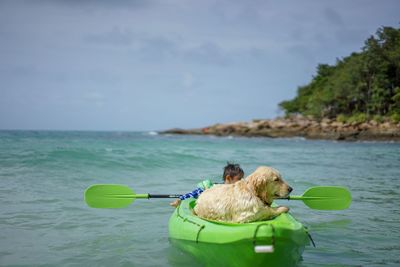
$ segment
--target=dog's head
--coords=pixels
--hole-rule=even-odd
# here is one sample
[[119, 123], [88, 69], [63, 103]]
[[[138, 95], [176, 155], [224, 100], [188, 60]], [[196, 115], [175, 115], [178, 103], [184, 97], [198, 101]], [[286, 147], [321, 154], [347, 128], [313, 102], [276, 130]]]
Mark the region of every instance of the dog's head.
[[272, 203], [274, 198], [287, 197], [293, 189], [283, 180], [280, 173], [276, 170], [270, 167], [263, 166], [259, 167], [251, 174], [246, 178], [247, 182], [254, 191], [259, 198], [264, 202], [269, 205]]

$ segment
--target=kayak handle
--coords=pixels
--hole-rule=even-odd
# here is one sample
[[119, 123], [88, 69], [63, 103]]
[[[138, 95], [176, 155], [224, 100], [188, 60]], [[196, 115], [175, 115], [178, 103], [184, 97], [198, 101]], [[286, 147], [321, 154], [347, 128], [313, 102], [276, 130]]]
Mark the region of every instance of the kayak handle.
[[274, 251], [274, 246], [272, 245], [258, 245], [260, 246], [255, 246], [254, 249], [255, 249], [255, 253], [273, 253]]
[[[260, 224], [257, 226], [253, 236], [253, 241], [254, 249], [255, 253], [272, 253], [274, 252], [275, 240], [275, 229], [272, 224], [262, 223], [264, 224]], [[257, 239], [256, 241], [258, 231], [261, 226], [270, 226], [272, 230], [271, 243], [271, 245], [256, 245]]]

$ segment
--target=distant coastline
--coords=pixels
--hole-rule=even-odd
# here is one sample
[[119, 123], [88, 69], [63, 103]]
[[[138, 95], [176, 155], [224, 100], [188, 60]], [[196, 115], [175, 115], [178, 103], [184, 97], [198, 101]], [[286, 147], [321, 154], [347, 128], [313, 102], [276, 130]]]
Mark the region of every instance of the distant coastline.
[[374, 120], [370, 120], [365, 122], [342, 122], [326, 118], [319, 120], [304, 116], [298, 115], [294, 115], [283, 118], [269, 119], [259, 119], [248, 122], [239, 122], [220, 124], [216, 124], [202, 128], [186, 129], [175, 128], [159, 132], [161, 134], [203, 135], [226, 136], [263, 137], [277, 138], [282, 137], [303, 137], [307, 139], [320, 139], [331, 140], [354, 141], [362, 140], [381, 141], [400, 141], [400, 123], [396, 123], [389, 120], [379, 122]]
[[400, 141], [400, 35], [400, 30], [392, 27], [382, 27], [377, 30], [376, 36], [371, 36], [366, 40], [362, 51], [354, 53], [337, 61], [335, 65], [319, 64], [317, 70], [310, 83], [298, 87], [297, 94], [292, 100], [283, 101], [278, 105], [287, 115], [283, 118], [278, 118], [270, 120], [254, 120], [250, 122], [242, 122], [219, 124], [197, 129], [171, 129], [161, 133], [214, 135], [218, 136], [279, 137], [303, 137], [309, 139], [321, 139], [355, 141], [364, 140]]

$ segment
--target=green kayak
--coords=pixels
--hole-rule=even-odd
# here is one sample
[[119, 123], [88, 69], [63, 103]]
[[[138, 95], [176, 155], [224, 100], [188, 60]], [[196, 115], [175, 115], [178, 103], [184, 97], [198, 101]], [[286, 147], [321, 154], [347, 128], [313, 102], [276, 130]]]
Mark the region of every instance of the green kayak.
[[303, 225], [297, 221], [289, 214], [282, 214], [272, 220], [241, 224], [216, 222], [212, 221], [204, 220], [194, 215], [192, 211], [195, 204], [195, 199], [188, 199], [181, 202], [180, 206], [176, 208], [169, 221], [169, 237], [172, 244], [193, 256], [200, 262], [206, 266], [295, 266], [301, 258], [305, 245], [309, 245], [309, 239], [307, 231]]

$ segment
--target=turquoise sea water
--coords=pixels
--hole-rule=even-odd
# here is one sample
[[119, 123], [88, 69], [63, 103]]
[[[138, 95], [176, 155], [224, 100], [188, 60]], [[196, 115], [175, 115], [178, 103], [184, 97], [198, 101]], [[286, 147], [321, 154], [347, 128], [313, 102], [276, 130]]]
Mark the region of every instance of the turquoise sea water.
[[0, 266], [201, 266], [201, 263], [193, 263], [191, 258], [172, 247], [168, 240], [168, 218], [174, 209], [168, 205], [169, 199], [138, 200], [126, 209], [106, 210], [88, 208], [83, 201], [83, 192], [89, 185], [99, 183], [127, 184], [138, 193], [182, 193], [192, 190], [199, 181], [205, 178], [220, 179], [223, 167], [228, 160], [240, 163], [247, 175], [260, 165], [268, 165], [277, 168], [294, 190], [291, 195], [300, 195], [309, 187], [319, 185], [345, 185], [352, 191], [353, 203], [348, 211], [318, 211], [307, 208], [300, 202], [278, 202], [290, 206], [292, 214], [309, 228], [317, 247], [306, 247], [300, 266], [400, 266], [400, 143], [355, 143], [290, 139], [244, 138], [222, 138], [199, 136], [164, 136], [151, 133], [93, 132], [0, 131]]

